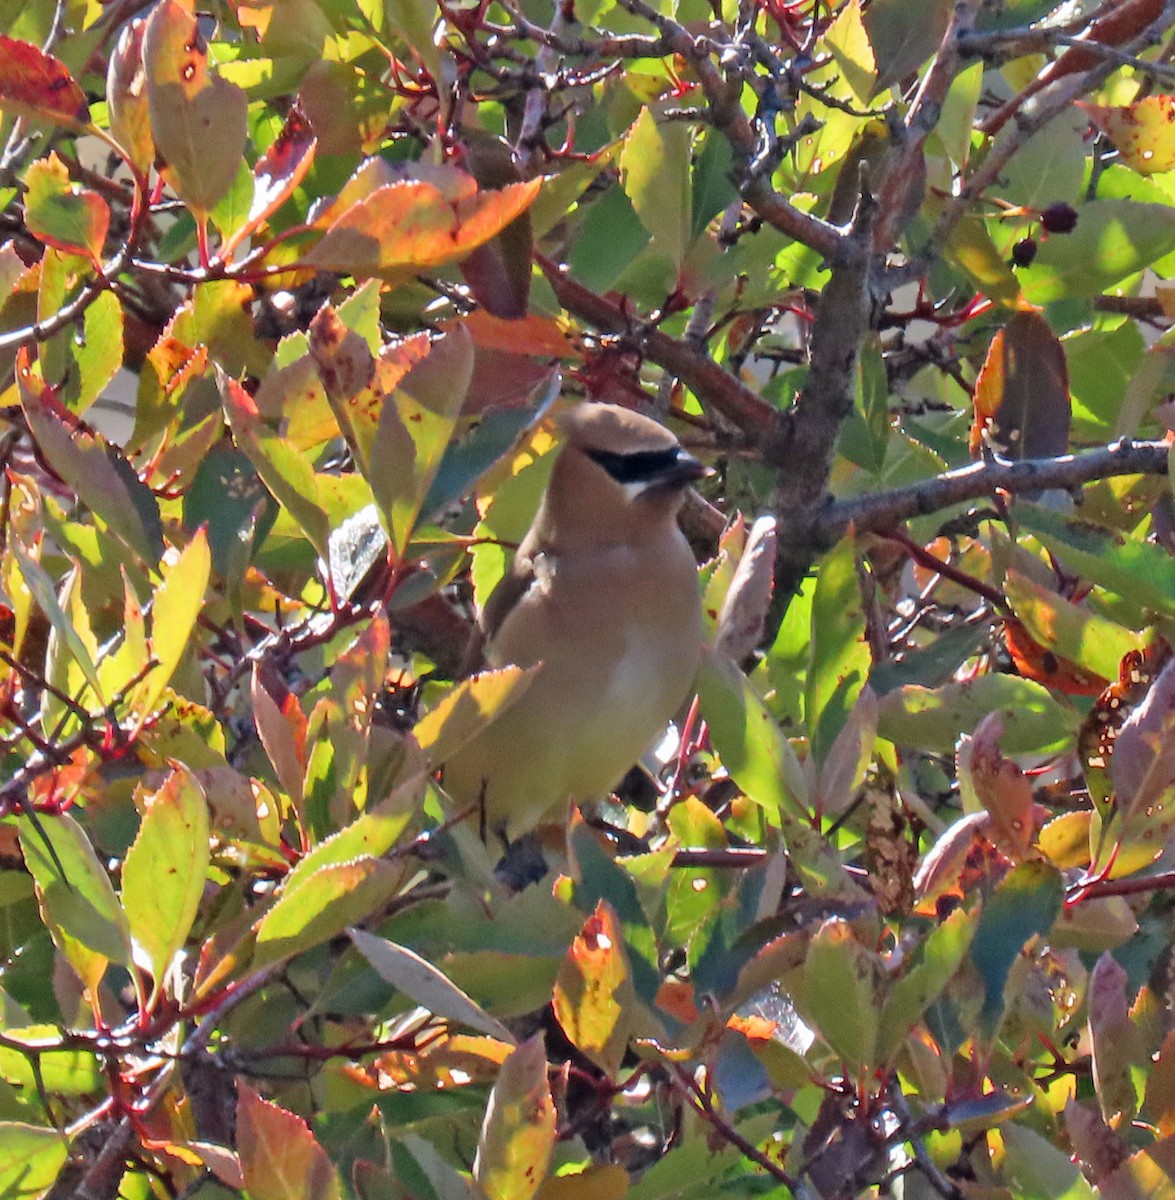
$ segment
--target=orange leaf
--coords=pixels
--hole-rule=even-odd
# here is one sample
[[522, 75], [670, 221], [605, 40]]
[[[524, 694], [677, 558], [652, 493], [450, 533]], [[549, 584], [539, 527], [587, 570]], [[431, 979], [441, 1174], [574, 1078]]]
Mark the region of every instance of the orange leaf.
[[89, 109], [84, 93], [62, 62], [31, 43], [0, 34], [0, 108], [11, 113], [51, 121], [74, 128], [89, 125]]
[[453, 168], [427, 172], [428, 178], [404, 179], [385, 184], [343, 211], [304, 260], [307, 264], [364, 278], [416, 271], [459, 260], [500, 232], [531, 205], [541, 188], [541, 179], [507, 185], [499, 191], [479, 192], [473, 178]]
[[254, 1200], [340, 1200], [341, 1190], [331, 1161], [303, 1119], [263, 1099], [244, 1082], [238, 1079], [237, 1146], [245, 1188]]

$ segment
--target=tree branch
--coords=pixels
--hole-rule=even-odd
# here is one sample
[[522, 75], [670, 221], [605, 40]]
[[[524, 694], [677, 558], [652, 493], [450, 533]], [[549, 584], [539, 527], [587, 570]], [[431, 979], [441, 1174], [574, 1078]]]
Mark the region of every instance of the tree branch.
[[767, 454], [778, 440], [784, 417], [736, 377], [693, 346], [640, 322], [619, 306], [586, 287], [550, 259], [540, 255], [538, 261], [561, 304], [569, 312], [599, 330], [625, 339], [642, 355], [673, 374], [695, 393], [705, 408], [712, 409], [736, 427], [750, 445]]
[[1131, 474], [1167, 475], [1171, 446], [1165, 441], [1134, 442], [1122, 440], [1102, 449], [1044, 459], [1032, 459], [1013, 462], [994, 460], [975, 463], [922, 482], [889, 491], [831, 503], [814, 514], [809, 528], [814, 541], [824, 547], [832, 545], [852, 525], [859, 531], [884, 531], [909, 518], [931, 514], [963, 502], [994, 494], [998, 490], [1014, 494], [1053, 488], [1071, 490], [1102, 479]]
[[794, 206], [772, 187], [768, 171], [756, 172], [751, 167], [760, 146], [760, 135], [742, 108], [743, 79], [739, 73], [729, 82], [711, 59], [711, 46], [704, 39], [696, 38], [682, 25], [658, 12], [643, 0], [618, 0], [622, 8], [654, 25], [672, 51], [689, 61], [707, 98], [714, 127], [730, 142], [735, 158], [734, 175], [744, 201], [766, 222], [789, 237], [810, 247], [831, 261], [836, 261], [842, 249], [845, 235], [843, 230]]

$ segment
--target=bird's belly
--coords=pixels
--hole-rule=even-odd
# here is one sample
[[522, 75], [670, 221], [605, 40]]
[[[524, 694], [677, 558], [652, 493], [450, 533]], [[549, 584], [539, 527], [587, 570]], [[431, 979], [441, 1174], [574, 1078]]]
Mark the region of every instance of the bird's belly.
[[680, 637], [649, 637], [646, 629], [639, 637], [623, 623], [595, 632], [597, 644], [581, 643], [577, 652], [544, 663], [528, 690], [445, 768], [445, 787], [463, 803], [483, 802], [488, 826], [505, 829], [512, 838], [561, 808], [569, 798], [586, 799], [612, 789], [684, 702], [696, 668], [695, 657], [679, 655]]

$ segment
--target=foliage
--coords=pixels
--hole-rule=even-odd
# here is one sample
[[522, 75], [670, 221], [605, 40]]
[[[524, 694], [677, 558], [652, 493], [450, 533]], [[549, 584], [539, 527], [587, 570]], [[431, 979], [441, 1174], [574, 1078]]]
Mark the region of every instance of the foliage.
[[[188, 0], [36, 0], [0, 5], [0, 721], [0, 1196], [275, 1200], [751, 1196], [1175, 1197], [1175, 1034], [1171, 950], [1175, 768], [1175, 506], [1168, 478], [1175, 243], [1170, 2], [1059, 5], [1050, 0], [477, 0], [250, 0], [193, 11]], [[470, 816], [448, 806], [436, 768], [529, 682], [522, 671], [458, 678], [474, 597], [485, 598], [533, 513], [556, 447], [549, 410], [558, 393], [651, 407], [719, 470], [686, 509], [713, 643], [656, 793], [634, 776], [615, 803], [572, 809], [539, 883], [504, 876]], [[114, 379], [133, 380], [133, 412], [111, 413]]]

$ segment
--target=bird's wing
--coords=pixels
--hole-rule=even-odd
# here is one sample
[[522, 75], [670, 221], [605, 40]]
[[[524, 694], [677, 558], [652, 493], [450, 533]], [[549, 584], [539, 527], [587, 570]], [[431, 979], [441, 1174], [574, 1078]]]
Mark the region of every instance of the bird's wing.
[[479, 625], [484, 645], [489, 644], [495, 637], [510, 614], [536, 582], [538, 577], [535, 558], [520, 548], [510, 568], [492, 592], [480, 616]]

